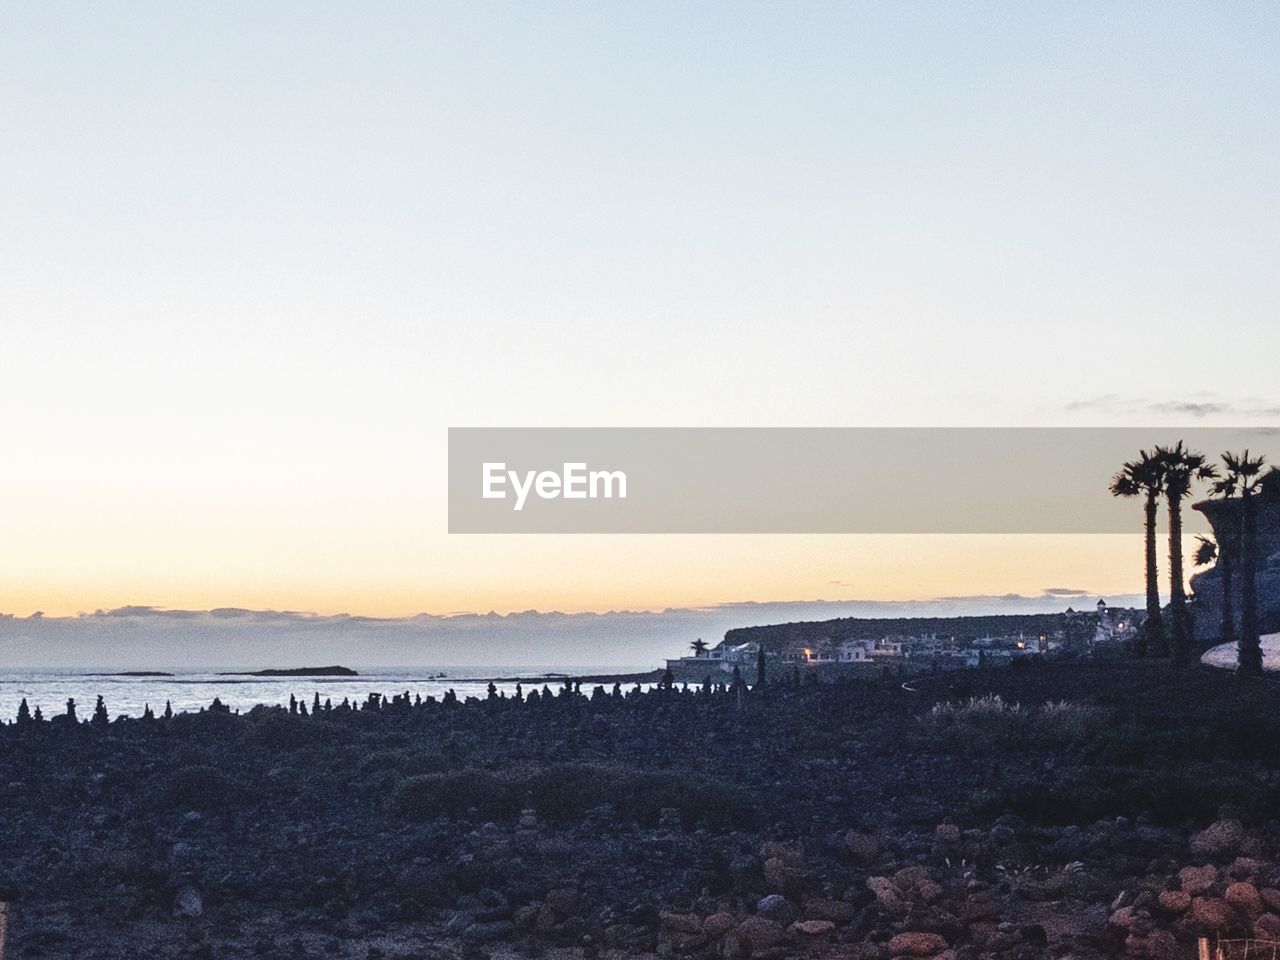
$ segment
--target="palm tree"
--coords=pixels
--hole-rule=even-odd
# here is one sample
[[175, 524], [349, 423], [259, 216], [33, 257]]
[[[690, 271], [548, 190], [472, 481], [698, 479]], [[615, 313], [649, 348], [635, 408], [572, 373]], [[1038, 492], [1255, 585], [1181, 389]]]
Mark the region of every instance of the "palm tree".
[[690, 647], [694, 653], [695, 657], [701, 657], [705, 655], [708, 648], [708, 644], [700, 638], [693, 641], [690, 645]]
[[1174, 447], [1156, 447], [1156, 453], [1163, 467], [1164, 486], [1169, 522], [1171, 649], [1175, 661], [1184, 662], [1188, 659], [1191, 645], [1190, 626], [1186, 600], [1182, 540], [1182, 502], [1190, 493], [1194, 481], [1216, 479], [1217, 471], [1204, 454], [1186, 449], [1180, 440]]
[[1163, 491], [1163, 471], [1156, 454], [1143, 450], [1136, 460], [1126, 462], [1112, 480], [1110, 488], [1113, 495], [1120, 497], [1144, 497], [1146, 617], [1142, 632], [1137, 639], [1135, 649], [1138, 656], [1164, 656], [1167, 652], [1160, 605], [1156, 540], [1159, 497]]
[[1243, 499], [1243, 517], [1240, 530], [1242, 579], [1241, 592], [1241, 623], [1237, 649], [1238, 671], [1245, 675], [1261, 675], [1263, 661], [1261, 649], [1256, 590], [1257, 558], [1257, 525], [1254, 499], [1260, 487], [1261, 472], [1266, 460], [1263, 456], [1251, 456], [1247, 449], [1240, 454], [1222, 453], [1225, 472], [1223, 483], [1230, 481], [1230, 492], [1238, 492]]
[[[1214, 556], [1208, 562], [1216, 559], [1221, 580], [1222, 602], [1220, 629], [1220, 644], [1237, 643], [1234, 613], [1234, 575], [1236, 559], [1241, 548], [1240, 519], [1234, 512], [1229, 511], [1222, 515], [1219, 523], [1222, 529], [1215, 528], [1221, 550], [1215, 543]], [[1223, 453], [1225, 473], [1211, 485], [1214, 496], [1231, 499], [1239, 489], [1241, 479], [1231, 470], [1232, 457], [1231, 453]], [[1197, 565], [1206, 565], [1200, 563], [1197, 555]]]

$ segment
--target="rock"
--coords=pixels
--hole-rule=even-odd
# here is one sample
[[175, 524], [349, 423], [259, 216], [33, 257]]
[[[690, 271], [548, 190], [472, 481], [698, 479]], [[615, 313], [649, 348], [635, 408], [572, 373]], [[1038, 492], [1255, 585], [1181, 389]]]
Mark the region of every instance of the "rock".
[[187, 919], [197, 919], [203, 915], [203, 900], [198, 890], [191, 886], [182, 886], [175, 895], [173, 906], [173, 915], [178, 918]]
[[1259, 894], [1269, 910], [1280, 913], [1280, 889], [1267, 887], [1260, 889]]
[[562, 918], [571, 916], [576, 912], [578, 904], [578, 891], [571, 887], [565, 887], [550, 890], [544, 899], [545, 906]]
[[1189, 908], [1192, 898], [1186, 890], [1163, 890], [1158, 897], [1158, 904], [1167, 912], [1179, 914], [1184, 912]]
[[1256, 887], [1251, 883], [1243, 881], [1238, 881], [1228, 885], [1224, 893], [1224, 899], [1234, 908], [1252, 920], [1256, 918], [1265, 912], [1265, 905]]
[[1260, 876], [1265, 868], [1264, 864], [1253, 858], [1241, 856], [1236, 858], [1227, 871], [1229, 876], [1235, 879], [1254, 881]]
[[536, 811], [532, 809], [523, 809], [520, 814], [517, 824], [518, 829], [525, 830], [532, 830], [538, 828], [538, 821]]
[[1225, 819], [1217, 821], [1199, 833], [1193, 835], [1190, 841], [1190, 850], [1195, 856], [1212, 857], [1222, 857], [1236, 853], [1244, 842], [1246, 834], [1239, 820]]
[[1132, 906], [1124, 906], [1112, 912], [1108, 920], [1108, 924], [1110, 927], [1127, 933], [1134, 921], [1134, 911]]
[[1280, 941], [1280, 916], [1270, 913], [1266, 913], [1254, 920], [1252, 927], [1254, 936], [1259, 939], [1273, 941]]
[[1182, 952], [1175, 938], [1168, 931], [1154, 929], [1143, 937], [1131, 936], [1125, 939], [1126, 956], [1141, 960], [1180, 960]]
[[1217, 869], [1207, 864], [1206, 866], [1186, 866], [1178, 874], [1182, 890], [1195, 897], [1210, 891], [1217, 882]]
[[948, 946], [944, 938], [940, 934], [921, 932], [906, 932], [895, 935], [889, 942], [889, 954], [894, 957], [906, 956], [915, 957], [931, 957], [944, 951]]
[[905, 915], [910, 910], [910, 904], [901, 899], [892, 881], [885, 877], [869, 877], [866, 882], [866, 886], [874, 895], [878, 904], [891, 914], [897, 916]]
[[744, 919], [733, 932], [732, 936], [741, 955], [750, 956], [766, 952], [779, 944], [785, 937], [784, 928], [762, 917], [755, 916]]
[[539, 914], [539, 906], [526, 905], [516, 909], [513, 914], [513, 921], [517, 927], [527, 929], [533, 927]]
[[994, 921], [1000, 918], [1000, 908], [999, 904], [985, 897], [974, 897], [965, 901], [961, 910], [961, 918], [969, 922], [982, 921]]
[[700, 935], [705, 932], [702, 919], [695, 914], [687, 913], [663, 912], [660, 916], [660, 923], [664, 929]]
[[765, 860], [763, 872], [766, 883], [770, 889], [786, 894], [796, 894], [803, 886], [804, 876], [798, 869], [780, 858], [776, 857]]
[[1186, 915], [1189, 924], [1199, 932], [1214, 933], [1226, 930], [1235, 920], [1231, 907], [1225, 900], [1215, 897], [1202, 896], [1194, 898]]
[[665, 912], [660, 915], [661, 931], [659, 941], [660, 948], [664, 945], [675, 950], [682, 951], [694, 950], [704, 945], [708, 938], [701, 919], [696, 914], [686, 913]]
[[776, 894], [772, 894], [761, 899], [756, 906], [756, 914], [785, 928], [796, 919], [796, 911], [792, 904], [783, 896]]
[[962, 837], [960, 829], [956, 824], [944, 823], [937, 826], [935, 830], [935, 840], [938, 845], [944, 849], [956, 847], [960, 844]]
[[834, 923], [826, 920], [818, 920], [803, 920], [793, 923], [789, 928], [791, 932], [806, 938], [812, 938], [826, 935], [832, 933], [835, 928]]
[[732, 914], [725, 912], [718, 912], [705, 918], [702, 923], [704, 933], [711, 938], [719, 938], [735, 927], [736, 921]]
[[878, 837], [872, 834], [855, 831], [850, 831], [845, 837], [845, 847], [852, 859], [859, 863], [868, 864], [874, 861], [878, 857], [880, 850], [880, 845]]
[[835, 924], [841, 924], [849, 922], [856, 916], [856, 910], [853, 905], [842, 900], [828, 899], [811, 899], [804, 902], [802, 912], [805, 919], [827, 920]]

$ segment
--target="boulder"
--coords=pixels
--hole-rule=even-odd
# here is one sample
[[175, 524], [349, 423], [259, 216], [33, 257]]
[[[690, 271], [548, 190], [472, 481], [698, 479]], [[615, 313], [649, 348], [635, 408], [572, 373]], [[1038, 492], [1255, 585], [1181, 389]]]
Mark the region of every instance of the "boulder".
[[796, 918], [796, 909], [784, 896], [773, 894], [762, 898], [756, 905], [756, 914], [783, 927], [789, 926]]
[[794, 895], [803, 887], [804, 875], [798, 867], [778, 857], [773, 857], [765, 861], [763, 870], [765, 882], [770, 889], [786, 894]]
[[173, 906], [173, 916], [182, 919], [197, 919], [203, 915], [203, 902], [202, 897], [198, 890], [191, 886], [182, 886], [175, 894]]
[[1238, 881], [1227, 885], [1224, 894], [1224, 898], [1231, 906], [1250, 919], [1255, 919], [1265, 912], [1265, 905], [1256, 887], [1251, 883], [1243, 881]]
[[1217, 933], [1226, 930], [1234, 923], [1235, 919], [1231, 906], [1224, 899], [1208, 896], [1194, 897], [1186, 916], [1187, 920], [1194, 930], [1205, 933]]
[[766, 952], [781, 943], [785, 936], [784, 928], [762, 917], [755, 916], [744, 919], [731, 934], [736, 951], [726, 950], [727, 954], [736, 952], [746, 956], [751, 956]]
[[853, 905], [842, 900], [817, 898], [806, 900], [803, 905], [802, 915], [806, 919], [826, 920], [836, 924], [841, 924], [849, 922], [855, 917], [857, 911]]
[[1280, 913], [1280, 889], [1265, 887], [1260, 889], [1259, 894], [1269, 910]]
[[1158, 902], [1161, 908], [1170, 913], [1181, 914], [1189, 908], [1192, 898], [1190, 894], [1184, 890], [1163, 890], [1158, 897]]
[[724, 935], [734, 927], [737, 921], [732, 914], [725, 912], [719, 912], [706, 917], [702, 922], [703, 932], [713, 938], [718, 938]]
[[1209, 892], [1217, 882], [1218, 876], [1216, 868], [1210, 865], [1203, 866], [1186, 866], [1178, 873], [1181, 889], [1193, 897]]
[[1253, 921], [1252, 929], [1254, 937], [1264, 940], [1275, 941], [1280, 941], [1280, 917], [1272, 913], [1265, 913]]
[[563, 887], [548, 891], [544, 899], [545, 905], [559, 917], [570, 917], [577, 911], [579, 893], [574, 887]]
[[905, 932], [895, 935], [889, 942], [889, 952], [891, 956], [896, 957], [906, 956], [913, 957], [931, 957], [947, 949], [947, 941], [940, 935], [935, 933], [921, 932]]
[[1197, 856], [1217, 858], [1235, 854], [1240, 848], [1246, 837], [1243, 827], [1238, 820], [1226, 819], [1217, 821], [1202, 831], [1192, 836], [1190, 842], [1191, 852]]
[[939, 847], [946, 849], [957, 847], [961, 843], [962, 837], [960, 828], [956, 824], [944, 823], [937, 826], [935, 830], [935, 840]]
[[1182, 960], [1182, 951], [1173, 935], [1167, 931], [1160, 929], [1154, 929], [1142, 937], [1131, 936], [1126, 938], [1125, 945], [1126, 955], [1137, 960]]
[[850, 831], [845, 837], [845, 848], [852, 859], [859, 863], [868, 864], [874, 861], [878, 857], [880, 850], [879, 838], [873, 834], [856, 831]]
[[815, 938], [832, 933], [836, 926], [828, 920], [814, 920], [801, 920], [794, 923], [789, 928], [791, 932], [805, 938]]

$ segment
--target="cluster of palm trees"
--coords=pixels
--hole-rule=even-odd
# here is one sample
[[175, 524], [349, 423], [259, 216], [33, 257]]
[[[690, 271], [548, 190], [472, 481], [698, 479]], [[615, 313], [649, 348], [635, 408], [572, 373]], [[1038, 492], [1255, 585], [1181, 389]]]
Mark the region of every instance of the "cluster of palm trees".
[[[1142, 497], [1144, 504], [1145, 526], [1146, 618], [1135, 648], [1139, 656], [1170, 656], [1177, 662], [1188, 662], [1192, 647], [1192, 632], [1186, 597], [1182, 543], [1182, 504], [1197, 482], [1207, 483], [1215, 496], [1241, 498], [1244, 504], [1238, 521], [1226, 522], [1231, 529], [1218, 531], [1221, 545], [1202, 537], [1194, 560], [1200, 566], [1218, 559], [1222, 575], [1223, 597], [1221, 633], [1222, 643], [1237, 642], [1239, 671], [1246, 674], [1261, 674], [1262, 668], [1256, 589], [1256, 508], [1253, 500], [1260, 489], [1265, 458], [1246, 451], [1239, 453], [1223, 452], [1221, 468], [1180, 441], [1175, 446], [1157, 446], [1123, 465], [1111, 481], [1111, 492], [1118, 497]], [[1170, 596], [1167, 630], [1159, 596], [1156, 522], [1162, 500], [1168, 509]], [[1241, 559], [1241, 605], [1240, 630], [1236, 630], [1233, 608], [1233, 557]]]

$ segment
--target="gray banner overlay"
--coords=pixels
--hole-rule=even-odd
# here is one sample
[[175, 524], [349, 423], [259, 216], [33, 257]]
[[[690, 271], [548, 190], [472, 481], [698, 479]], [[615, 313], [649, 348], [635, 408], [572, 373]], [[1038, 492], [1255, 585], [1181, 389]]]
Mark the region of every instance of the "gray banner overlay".
[[[1215, 459], [1223, 450], [1249, 448], [1275, 462], [1280, 451], [1280, 432], [1270, 428], [1158, 428], [450, 428], [449, 433], [449, 531], [458, 533], [1134, 533], [1141, 529], [1141, 502], [1114, 498], [1107, 487], [1114, 472], [1141, 449], [1181, 441]], [[1184, 509], [1189, 533], [1207, 528], [1190, 504], [1208, 495], [1200, 483]]]

